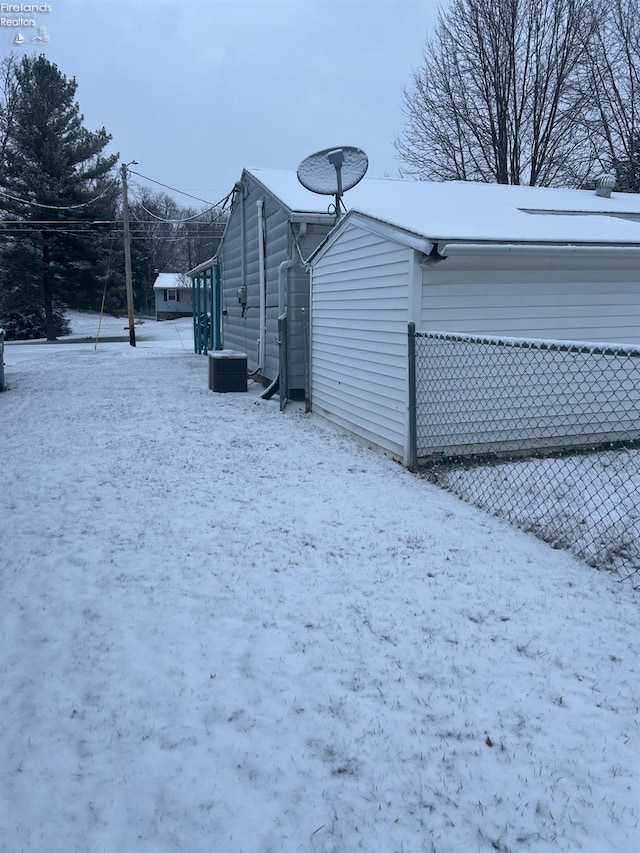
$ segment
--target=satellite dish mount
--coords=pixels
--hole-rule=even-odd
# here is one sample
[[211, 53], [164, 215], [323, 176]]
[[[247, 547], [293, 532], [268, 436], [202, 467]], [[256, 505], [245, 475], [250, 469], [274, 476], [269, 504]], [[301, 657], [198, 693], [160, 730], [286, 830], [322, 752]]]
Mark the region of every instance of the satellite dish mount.
[[344, 161], [344, 153], [342, 149], [337, 149], [327, 154], [327, 158], [334, 167], [336, 172], [336, 200], [335, 202], [336, 212], [338, 211], [343, 193], [342, 180], [342, 165]]
[[368, 166], [368, 157], [361, 149], [349, 146], [343, 146], [338, 148], [326, 149], [311, 155], [303, 160], [297, 171], [297, 178], [303, 186], [313, 192], [328, 195], [334, 195], [335, 199], [334, 211], [337, 218], [340, 214], [343, 194], [360, 182], [366, 173]]

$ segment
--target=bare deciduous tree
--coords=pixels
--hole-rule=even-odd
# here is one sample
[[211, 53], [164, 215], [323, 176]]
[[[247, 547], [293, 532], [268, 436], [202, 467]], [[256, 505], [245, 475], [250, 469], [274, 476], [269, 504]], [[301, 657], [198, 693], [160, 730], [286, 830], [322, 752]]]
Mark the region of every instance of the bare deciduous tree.
[[556, 184], [589, 172], [587, 130], [582, 120], [586, 93], [576, 83], [577, 71], [589, 46], [595, 21], [594, 4], [600, 0], [455, 0], [449, 9], [441, 11], [433, 39], [427, 45], [422, 65], [413, 75], [412, 84], [404, 93], [405, 130], [395, 144], [408, 174], [435, 180], [460, 179], [516, 184]]
[[589, 50], [585, 57], [581, 85], [588, 94], [585, 119], [593, 156], [604, 170], [615, 169], [620, 187], [629, 190], [640, 191], [640, 6], [637, 0], [610, 0], [606, 7], [600, 10], [597, 29], [593, 33]]
[[136, 306], [150, 313], [154, 298], [153, 285], [157, 272], [176, 272], [189, 270], [215, 253], [227, 218], [218, 205], [199, 211], [190, 207], [181, 207], [170, 195], [140, 187], [130, 205], [134, 291]]

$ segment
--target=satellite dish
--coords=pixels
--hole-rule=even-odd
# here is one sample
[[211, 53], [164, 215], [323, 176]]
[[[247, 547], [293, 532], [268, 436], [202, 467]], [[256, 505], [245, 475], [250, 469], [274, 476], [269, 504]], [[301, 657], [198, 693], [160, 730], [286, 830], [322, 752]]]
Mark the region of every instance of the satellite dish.
[[335, 196], [335, 211], [337, 216], [339, 211], [342, 195], [360, 182], [366, 173], [368, 166], [368, 158], [363, 150], [349, 145], [335, 148], [326, 149], [313, 154], [303, 160], [299, 166], [297, 172], [298, 179], [305, 188], [315, 193]]

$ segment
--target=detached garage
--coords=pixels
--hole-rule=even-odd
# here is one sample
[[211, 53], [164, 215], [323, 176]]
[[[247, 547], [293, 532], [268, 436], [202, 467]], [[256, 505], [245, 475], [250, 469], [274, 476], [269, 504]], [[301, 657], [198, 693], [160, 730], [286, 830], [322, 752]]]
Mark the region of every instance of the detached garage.
[[311, 347], [311, 391], [313, 411], [407, 464], [411, 457], [408, 326], [412, 322], [419, 331], [533, 341], [574, 342], [640, 345], [640, 196], [632, 194], [461, 183], [388, 181], [376, 181], [362, 209], [351, 209], [312, 256]]

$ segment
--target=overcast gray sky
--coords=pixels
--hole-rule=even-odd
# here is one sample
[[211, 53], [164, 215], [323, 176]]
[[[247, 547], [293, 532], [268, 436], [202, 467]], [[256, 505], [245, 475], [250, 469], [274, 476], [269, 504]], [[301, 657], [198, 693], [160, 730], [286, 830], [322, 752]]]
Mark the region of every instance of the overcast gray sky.
[[[77, 98], [90, 131], [102, 126], [114, 137], [112, 146], [125, 161], [138, 160], [137, 172], [213, 202], [227, 194], [245, 166], [295, 169], [302, 158], [318, 149], [345, 144], [364, 148], [370, 159], [369, 175], [398, 175], [398, 162], [392, 140], [402, 129], [402, 89], [421, 60], [423, 48], [436, 20], [439, 0], [155, 0], [50, 0], [50, 11], [2, 11], [1, 54], [40, 51], [78, 84]], [[45, 26], [48, 43], [31, 42]], [[18, 31], [26, 40], [18, 47], [12, 43]], [[22, 9], [43, 3], [22, 1]], [[21, 19], [26, 25], [6, 24]], [[190, 200], [176, 196], [185, 205]]]

